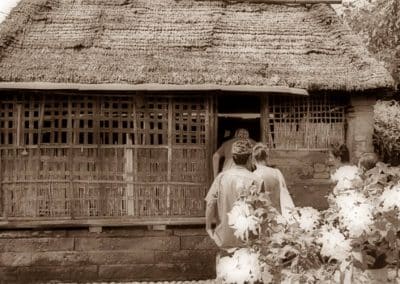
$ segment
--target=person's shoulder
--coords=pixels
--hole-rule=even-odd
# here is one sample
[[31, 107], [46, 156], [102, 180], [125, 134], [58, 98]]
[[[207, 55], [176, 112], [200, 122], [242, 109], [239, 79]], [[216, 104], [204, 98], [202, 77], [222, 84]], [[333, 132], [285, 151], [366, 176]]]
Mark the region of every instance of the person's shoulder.
[[257, 175], [266, 175], [264, 174], [271, 175], [275, 175], [279, 172], [280, 173], [279, 169], [274, 168], [269, 166], [261, 166], [263, 167], [259, 167], [253, 172]]
[[251, 178], [255, 176], [254, 173], [244, 167], [235, 167], [234, 165], [234, 167], [227, 169], [224, 171], [220, 173], [223, 174], [226, 176], [243, 177]]
[[248, 171], [245, 175], [246, 178], [256, 181], [258, 183], [262, 183], [263, 179], [258, 175], [254, 172]]

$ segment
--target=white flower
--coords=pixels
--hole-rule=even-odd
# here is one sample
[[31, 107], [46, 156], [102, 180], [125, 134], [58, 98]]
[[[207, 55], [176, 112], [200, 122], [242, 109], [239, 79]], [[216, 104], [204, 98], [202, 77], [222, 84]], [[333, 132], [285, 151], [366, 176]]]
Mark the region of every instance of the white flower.
[[251, 206], [243, 201], [240, 200], [235, 202], [232, 209], [228, 214], [228, 222], [231, 228], [235, 229], [234, 235], [242, 240], [247, 240], [250, 232], [251, 232], [257, 235], [260, 229], [261, 219], [251, 214]]
[[336, 171], [331, 177], [332, 180], [335, 181], [340, 181], [344, 179], [351, 180], [355, 179], [355, 178], [359, 177], [358, 167], [357, 166], [353, 166], [348, 165], [338, 168]]
[[396, 208], [400, 211], [400, 184], [397, 185], [390, 189], [385, 189], [381, 196], [380, 195], [379, 201], [380, 207], [382, 207], [381, 211], [386, 212], [392, 210]]
[[320, 212], [317, 210], [311, 207], [304, 207], [302, 208], [297, 208], [293, 211], [292, 212], [292, 218], [298, 222], [301, 229], [305, 230], [307, 232], [314, 230], [319, 223], [320, 221]]
[[373, 224], [374, 205], [366, 199], [364, 195], [358, 192], [354, 191], [350, 191], [340, 195], [336, 197], [335, 201], [337, 205], [339, 210], [340, 222], [349, 232], [350, 237], [358, 237], [364, 232], [370, 232], [370, 228]]
[[324, 256], [341, 261], [343, 261], [350, 255], [351, 249], [351, 244], [349, 239], [346, 239], [344, 235], [336, 228], [332, 228], [325, 225], [321, 229], [321, 235], [317, 240], [321, 245], [322, 243], [321, 254]]
[[262, 271], [259, 260], [259, 253], [253, 252], [246, 248], [243, 248], [236, 250], [232, 256], [226, 256], [221, 258], [217, 264], [217, 278], [223, 280], [224, 283], [236, 283], [234, 284], [254, 283], [258, 280], [260, 280], [262, 275]]
[[336, 186], [335, 187], [335, 191], [340, 191], [352, 188], [354, 183], [352, 182], [361, 180], [360, 176], [359, 175], [359, 170], [357, 166], [351, 166], [347, 165], [339, 168], [336, 171], [331, 177], [332, 180], [337, 182]]

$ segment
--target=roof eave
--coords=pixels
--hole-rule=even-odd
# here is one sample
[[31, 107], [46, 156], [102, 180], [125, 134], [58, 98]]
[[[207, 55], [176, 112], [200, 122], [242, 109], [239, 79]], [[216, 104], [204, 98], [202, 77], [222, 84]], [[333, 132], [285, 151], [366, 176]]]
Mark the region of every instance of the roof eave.
[[184, 85], [166, 84], [119, 84], [115, 83], [103, 84], [91, 84], [69, 83], [32, 82], [0, 82], [0, 90], [14, 90], [18, 89], [29, 90], [66, 90], [89, 91], [213, 91], [236, 92], [261, 93], [278, 93], [304, 96], [308, 96], [309, 94], [307, 90], [299, 88], [293, 88], [281, 86], [264, 86], [242, 85], [227, 85], [205, 84]]

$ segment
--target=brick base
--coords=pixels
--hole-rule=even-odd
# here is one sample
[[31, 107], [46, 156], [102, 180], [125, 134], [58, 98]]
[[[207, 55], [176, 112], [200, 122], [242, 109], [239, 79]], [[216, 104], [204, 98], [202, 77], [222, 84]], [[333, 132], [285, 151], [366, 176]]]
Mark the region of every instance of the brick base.
[[141, 227], [133, 228], [105, 228], [99, 233], [92, 233], [85, 229], [41, 230], [6, 230], [0, 231], [0, 283], [37, 283], [45, 281], [85, 282], [90, 281], [156, 281], [179, 280], [198, 280], [215, 278], [215, 257], [217, 249], [213, 242], [207, 235], [203, 227], [185, 228], [169, 228], [164, 231], [154, 231]]

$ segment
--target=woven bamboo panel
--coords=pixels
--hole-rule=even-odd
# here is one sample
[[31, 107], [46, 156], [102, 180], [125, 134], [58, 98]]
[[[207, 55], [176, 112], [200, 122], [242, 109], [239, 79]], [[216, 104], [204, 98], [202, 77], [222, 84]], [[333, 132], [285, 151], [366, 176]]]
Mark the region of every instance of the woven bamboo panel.
[[0, 130], [1, 186], [4, 208], [3, 217], [56, 218], [135, 216], [204, 216], [204, 198], [209, 181], [207, 162], [210, 154], [207, 144], [210, 129], [207, 125], [210, 114], [208, 98], [160, 96], [96, 96], [92, 95], [72, 96], [64, 96], [20, 93], [16, 95], [4, 95], [0, 102], [3, 109], [0, 116], [1, 129]]
[[200, 183], [207, 183], [207, 177], [206, 173], [208, 164], [206, 159], [207, 155], [206, 149], [198, 147], [200, 148], [174, 148], [172, 151], [173, 160], [172, 161], [172, 180], [175, 181], [191, 182]]
[[204, 207], [204, 197], [207, 192], [208, 187], [204, 186], [192, 185], [176, 185], [171, 188], [171, 215], [182, 216], [186, 215], [195, 216], [203, 216], [205, 208]]
[[292, 97], [270, 96], [266, 110], [267, 116], [266, 130], [267, 140], [271, 148], [280, 149], [327, 149], [331, 143], [345, 143], [345, 115], [346, 99], [337, 96], [322, 95], [318, 97]]

